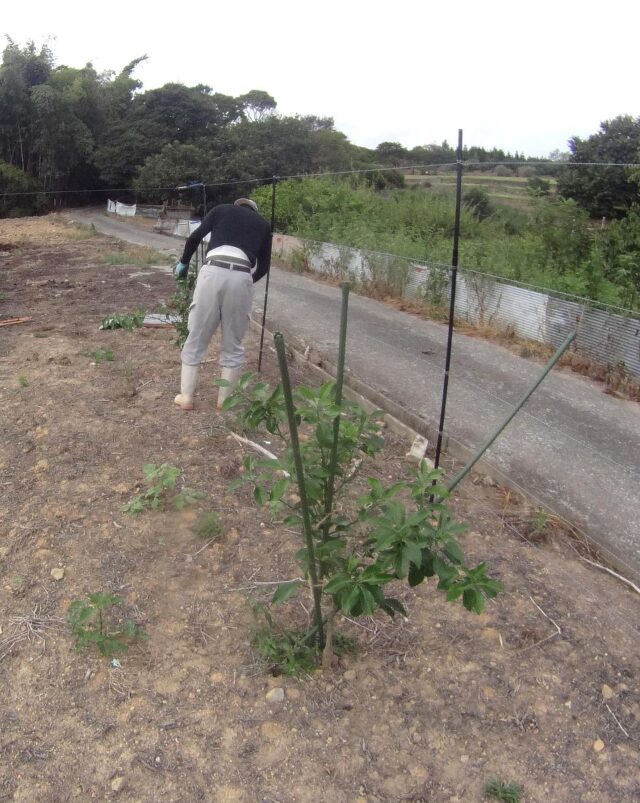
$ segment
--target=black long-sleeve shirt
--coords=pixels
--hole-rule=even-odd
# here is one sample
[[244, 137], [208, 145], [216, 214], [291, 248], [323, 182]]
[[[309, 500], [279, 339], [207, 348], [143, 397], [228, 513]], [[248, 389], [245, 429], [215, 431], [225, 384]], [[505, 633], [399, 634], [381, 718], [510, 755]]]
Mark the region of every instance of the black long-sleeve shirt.
[[254, 283], [263, 277], [270, 268], [272, 236], [270, 225], [261, 215], [249, 207], [230, 204], [222, 204], [214, 207], [203, 219], [201, 224], [188, 238], [180, 261], [184, 264], [188, 264], [203, 237], [211, 233], [208, 250], [227, 245], [241, 249], [255, 268], [252, 278]]

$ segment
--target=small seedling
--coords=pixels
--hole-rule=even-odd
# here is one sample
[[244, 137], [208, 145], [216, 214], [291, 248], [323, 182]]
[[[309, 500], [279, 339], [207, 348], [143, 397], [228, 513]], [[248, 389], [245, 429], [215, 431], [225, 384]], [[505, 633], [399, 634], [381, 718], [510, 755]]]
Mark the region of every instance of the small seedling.
[[108, 361], [113, 361], [115, 358], [112, 349], [105, 349], [99, 348], [87, 353], [87, 356], [91, 357], [97, 365], [98, 364]]
[[26, 378], [22, 373], [18, 377], [18, 382], [19, 386], [23, 388], [28, 386], [28, 382]]
[[121, 328], [130, 331], [134, 328], [140, 328], [144, 320], [145, 314], [144, 310], [138, 308], [134, 313], [126, 314], [122, 314], [114, 313], [103, 318], [100, 327], [101, 330], [116, 329]]
[[113, 613], [113, 608], [121, 606], [122, 602], [121, 598], [113, 595], [101, 593], [89, 594], [86, 599], [74, 601], [69, 607], [67, 615], [67, 620], [71, 626], [77, 650], [81, 651], [90, 644], [94, 644], [102, 655], [108, 657], [127, 651], [131, 641], [139, 640], [147, 636], [139, 626], [129, 619], [123, 621], [120, 629], [110, 629], [108, 623], [109, 615]]
[[498, 779], [492, 779], [486, 785], [484, 791], [485, 798], [503, 801], [506, 803], [519, 803], [523, 792], [522, 787], [517, 784], [513, 783], [506, 784]]
[[[156, 509], [167, 498], [167, 494], [174, 489], [180, 473], [179, 469], [168, 464], [157, 466], [148, 463], [144, 468], [145, 481], [149, 487], [144, 493], [137, 495], [120, 509], [134, 518], [146, 508]], [[200, 492], [183, 487], [183, 490], [173, 495], [170, 500], [179, 511], [187, 505], [191, 504], [204, 495]]]
[[199, 518], [194, 525], [193, 529], [199, 536], [205, 540], [209, 540], [219, 536], [222, 530], [217, 512], [212, 511], [208, 511]]
[[8, 297], [8, 295], [4, 292], [0, 292], [0, 301], [3, 301], [7, 299]]
[[528, 525], [528, 536], [531, 538], [543, 540], [547, 534], [547, 530], [550, 516], [546, 511], [539, 509], [535, 513], [529, 520]]

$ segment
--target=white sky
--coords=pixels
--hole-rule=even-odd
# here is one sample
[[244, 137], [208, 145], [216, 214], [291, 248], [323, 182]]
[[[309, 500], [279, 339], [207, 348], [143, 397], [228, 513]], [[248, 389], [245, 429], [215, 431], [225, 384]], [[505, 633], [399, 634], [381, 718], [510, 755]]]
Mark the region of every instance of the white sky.
[[230, 0], [190, 3], [139, 0], [92, 3], [88, 0], [33, 0], [24, 4], [3, 0], [0, 16], [1, 45], [6, 34], [23, 46], [29, 38], [39, 45], [48, 39], [58, 63], [80, 68], [90, 60], [98, 70], [119, 70], [136, 57], [147, 54], [149, 58], [135, 73], [147, 90], [171, 82], [210, 85], [215, 91], [236, 96], [252, 89], [264, 89], [276, 99], [279, 113], [329, 116], [353, 144], [374, 147], [382, 141], [398, 141], [408, 148], [444, 140], [455, 146], [459, 127], [463, 129], [465, 144], [499, 148], [532, 156], [546, 156], [554, 149], [567, 150], [570, 136], [586, 137], [597, 132], [601, 121], [623, 114], [640, 115], [637, 60], [640, 7], [638, 0], [536, 0], [438, 0], [381, 2], [374, 0], [326, 0], [320, 3], [285, 0]]

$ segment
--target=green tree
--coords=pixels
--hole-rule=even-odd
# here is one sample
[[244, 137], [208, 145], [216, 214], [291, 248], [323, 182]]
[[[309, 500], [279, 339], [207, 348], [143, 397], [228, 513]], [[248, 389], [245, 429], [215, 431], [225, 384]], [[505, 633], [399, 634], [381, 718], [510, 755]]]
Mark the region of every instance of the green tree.
[[571, 158], [558, 177], [558, 193], [565, 198], [572, 198], [593, 217], [620, 218], [626, 214], [633, 204], [638, 202], [638, 188], [629, 169], [619, 166], [589, 166], [589, 163], [640, 164], [640, 117], [635, 119], [627, 114], [601, 123], [599, 132], [584, 140], [576, 136], [570, 140]]
[[53, 67], [53, 56], [48, 46], [44, 45], [38, 50], [33, 42], [29, 42], [24, 48], [21, 48], [9, 38], [8, 44], [3, 53], [3, 59], [0, 68], [0, 158], [33, 176], [38, 154], [34, 150], [34, 139], [37, 133], [32, 98], [32, 88], [45, 85]]
[[277, 104], [274, 98], [265, 91], [254, 89], [243, 95], [238, 97], [238, 101], [242, 109], [243, 116], [250, 121], [258, 121], [275, 111]]

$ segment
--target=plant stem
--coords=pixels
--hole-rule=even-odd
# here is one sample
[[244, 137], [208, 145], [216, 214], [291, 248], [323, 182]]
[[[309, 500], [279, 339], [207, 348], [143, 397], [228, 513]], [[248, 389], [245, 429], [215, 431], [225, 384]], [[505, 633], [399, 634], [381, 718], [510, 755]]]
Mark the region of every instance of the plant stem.
[[309, 508], [305, 485], [303, 465], [298, 436], [296, 419], [287, 362], [283, 335], [277, 331], [274, 336], [282, 382], [284, 399], [287, 411], [291, 444], [298, 485], [303, 522], [304, 535], [308, 553], [309, 572], [312, 584], [312, 594], [314, 602], [314, 610], [320, 648], [324, 648], [324, 636], [321, 603], [321, 592], [318, 582], [317, 568]]
[[326, 639], [322, 656], [322, 663], [323, 669], [330, 669], [332, 665], [334, 656], [333, 647], [333, 639], [335, 619], [338, 609], [334, 606], [327, 620]]

